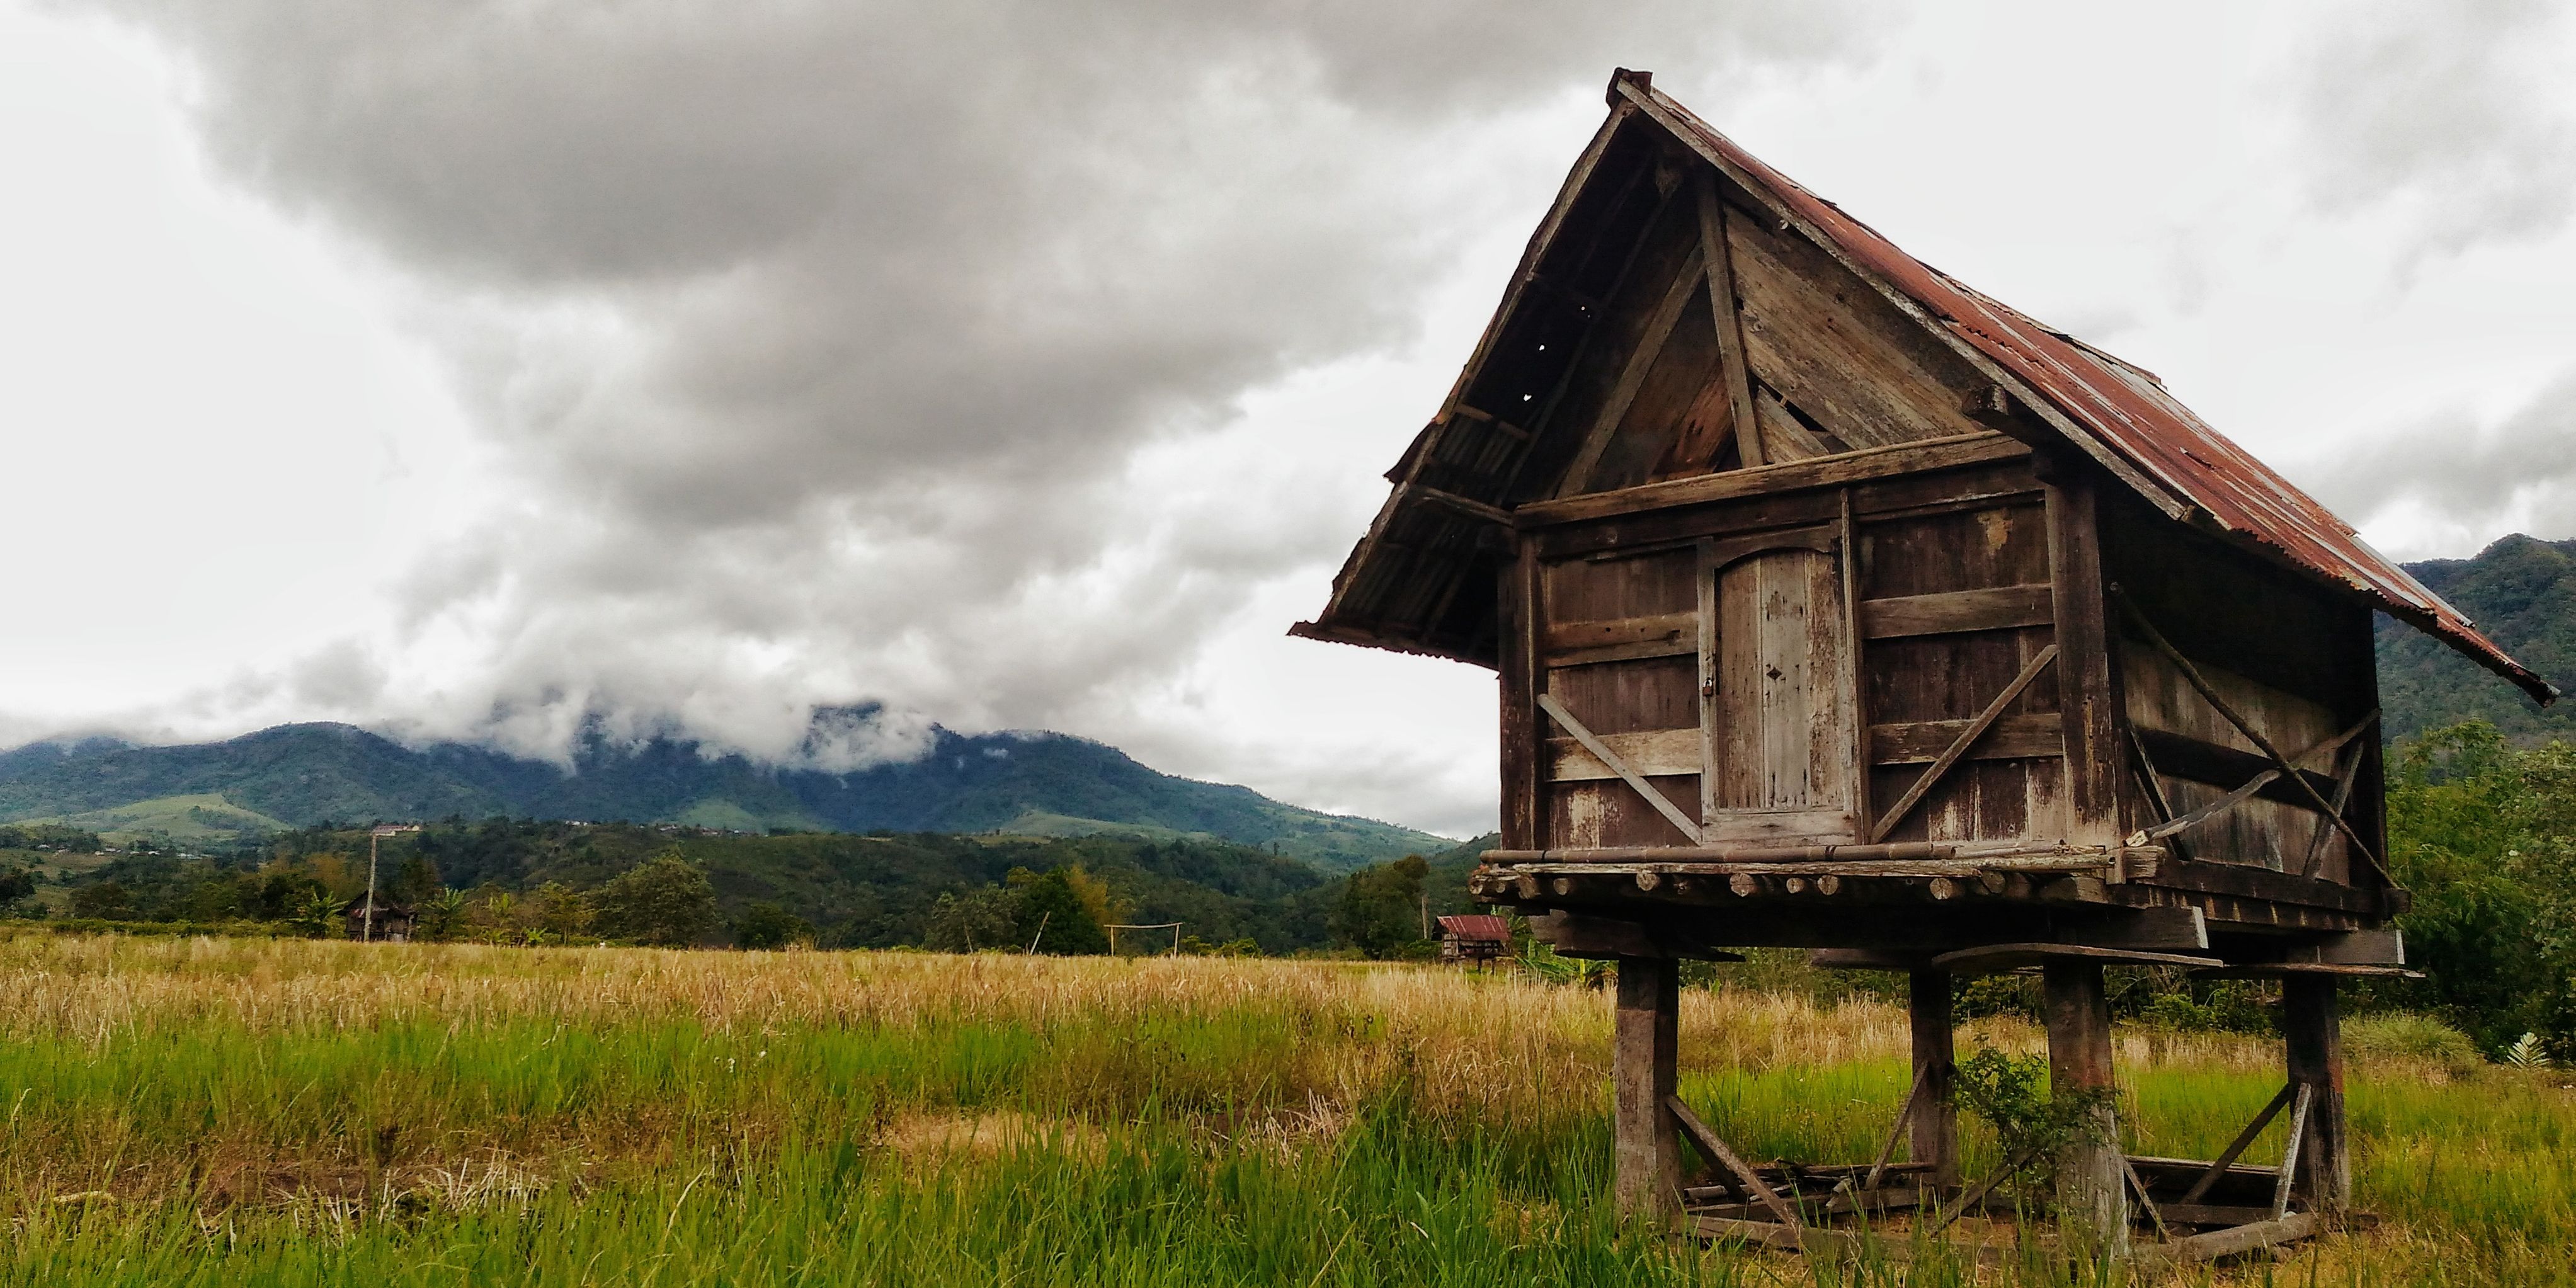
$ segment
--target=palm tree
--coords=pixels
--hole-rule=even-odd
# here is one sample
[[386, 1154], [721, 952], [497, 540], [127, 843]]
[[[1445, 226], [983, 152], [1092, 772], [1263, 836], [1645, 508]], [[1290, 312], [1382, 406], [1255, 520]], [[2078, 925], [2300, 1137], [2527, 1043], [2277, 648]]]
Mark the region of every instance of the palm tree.
[[421, 901], [419, 910], [422, 921], [423, 939], [446, 939], [453, 935], [463, 918], [468, 902], [463, 892], [442, 886], [439, 890]]
[[303, 930], [311, 937], [324, 937], [328, 935], [332, 923], [340, 914], [340, 902], [323, 889], [316, 888], [309, 891], [293, 908], [289, 917], [290, 923]]

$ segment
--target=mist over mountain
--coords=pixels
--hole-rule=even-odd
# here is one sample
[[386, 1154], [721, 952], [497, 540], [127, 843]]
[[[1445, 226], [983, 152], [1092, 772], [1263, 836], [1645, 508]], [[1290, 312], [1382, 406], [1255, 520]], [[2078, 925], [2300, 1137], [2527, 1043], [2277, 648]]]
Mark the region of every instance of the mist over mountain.
[[347, 724], [293, 724], [202, 745], [137, 746], [106, 739], [31, 744], [0, 755], [0, 820], [61, 819], [104, 830], [157, 831], [184, 839], [248, 834], [273, 826], [490, 817], [680, 823], [734, 830], [1001, 832], [1059, 836], [1104, 831], [1206, 836], [1266, 848], [1337, 871], [1455, 842], [1401, 827], [1286, 805], [1246, 788], [1163, 775], [1104, 744], [1053, 733], [961, 734], [933, 726], [920, 756], [840, 771], [765, 765], [676, 737], [622, 745], [594, 735], [580, 745], [569, 767], [455, 742], [413, 748]]

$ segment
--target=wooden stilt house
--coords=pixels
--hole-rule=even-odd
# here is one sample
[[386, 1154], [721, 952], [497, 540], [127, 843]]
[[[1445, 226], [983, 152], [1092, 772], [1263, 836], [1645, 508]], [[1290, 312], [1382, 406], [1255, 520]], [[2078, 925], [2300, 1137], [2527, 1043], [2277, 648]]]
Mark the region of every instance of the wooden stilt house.
[[[2284, 979], [2293, 1156], [2276, 1168], [2121, 1157], [2111, 1133], [2060, 1168], [2059, 1215], [2122, 1248], [2133, 1220], [2162, 1233], [2166, 1256], [2209, 1256], [2306, 1233], [2348, 1198], [2334, 999], [2337, 978], [2403, 969], [2389, 918], [2407, 905], [2384, 866], [2373, 612], [2430, 632], [2545, 703], [2555, 692], [2323, 508], [2202, 422], [2146, 372], [1954, 282], [1746, 153], [1633, 72], [1611, 83], [1610, 112], [1547, 213], [1454, 391], [1389, 473], [1395, 489], [1302, 635], [1466, 661], [1500, 673], [1502, 843], [1472, 878], [1479, 899], [1518, 906], [1561, 951], [1619, 959], [1618, 1186], [1632, 1208], [1667, 1208], [1684, 1197], [1677, 1130], [1692, 1138], [1718, 1181], [1695, 1206], [1703, 1229], [1792, 1243], [1822, 1238], [1820, 1184], [1842, 1185], [1842, 1205], [1962, 1202], [1949, 1101], [1951, 976], [1984, 970], [2042, 970], [2059, 1085], [2111, 1083], [2104, 965], [2163, 964]], [[1750, 1169], [1673, 1094], [1676, 960], [1746, 946], [1809, 947], [1823, 963], [1912, 971], [1917, 1075], [1899, 1121], [1912, 1158], [1859, 1168]]]

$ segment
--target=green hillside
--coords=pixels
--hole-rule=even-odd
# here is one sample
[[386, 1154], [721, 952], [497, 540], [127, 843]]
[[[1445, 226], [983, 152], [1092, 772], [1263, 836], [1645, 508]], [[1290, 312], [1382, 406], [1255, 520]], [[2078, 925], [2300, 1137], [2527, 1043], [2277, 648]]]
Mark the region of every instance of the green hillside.
[[1101, 743], [1049, 733], [958, 734], [940, 729], [919, 759], [840, 773], [768, 766], [671, 738], [631, 746], [590, 738], [567, 767], [458, 743], [413, 748], [344, 724], [283, 725], [219, 743], [144, 748], [106, 740], [33, 744], [0, 755], [0, 822], [44, 818], [84, 819], [96, 830], [161, 831], [183, 842], [254, 827], [499, 817], [679, 824], [730, 831], [1016, 832], [1061, 837], [1115, 831], [1159, 838], [1207, 837], [1274, 851], [1337, 872], [1454, 842], [1382, 822], [1295, 807], [1244, 788], [1162, 774]]
[[293, 824], [229, 803], [221, 794], [206, 793], [163, 797], [71, 815], [21, 820], [33, 824], [54, 824], [99, 833], [104, 840], [117, 843], [148, 837], [165, 838], [174, 842], [202, 844], [232, 842], [290, 830]]
[[[2408, 571], [2471, 618], [2480, 629], [2520, 661], [2563, 688], [2576, 687], [2576, 541], [2549, 542], [2519, 535], [2502, 538], [2471, 559], [2435, 560], [2405, 565]], [[2563, 700], [2544, 709], [2502, 680], [2431, 637], [2383, 616], [2378, 627], [2377, 648], [2385, 732], [2392, 739], [2473, 718], [2486, 720], [2519, 742], [2532, 742], [2548, 737], [2576, 737], [2576, 701]]]

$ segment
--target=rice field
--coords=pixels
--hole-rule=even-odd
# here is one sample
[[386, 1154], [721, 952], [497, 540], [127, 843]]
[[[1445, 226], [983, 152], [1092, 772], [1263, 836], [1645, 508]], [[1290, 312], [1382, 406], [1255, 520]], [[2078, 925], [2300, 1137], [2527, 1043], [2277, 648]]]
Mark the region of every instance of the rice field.
[[[1065, 959], [889, 953], [745, 953], [29, 935], [0, 938], [0, 1283], [1353, 1285], [1969, 1283], [1956, 1266], [1854, 1267], [1678, 1243], [1607, 1212], [1609, 997], [1598, 991], [1427, 967], [1226, 959]], [[2396, 1054], [2357, 1057], [2351, 1083], [2360, 1201], [2381, 1223], [2304, 1248], [2293, 1261], [2189, 1273], [2177, 1282], [2452, 1285], [2576, 1283], [2576, 1076]], [[1879, 1004], [1701, 989], [1685, 998], [1682, 1092], [1750, 1155], [1868, 1156], [1907, 1086], [1903, 1013]], [[2278, 1086], [2277, 1047], [2254, 1039], [2123, 1034], [2124, 1123], [2140, 1152], [2210, 1157]], [[1961, 1042], [2036, 1049], [2026, 1026], [1982, 1021]], [[1989, 1282], [2048, 1281], [2029, 1270], [1987, 1272]], [[1970, 1167], [1992, 1151], [1972, 1130]]]

